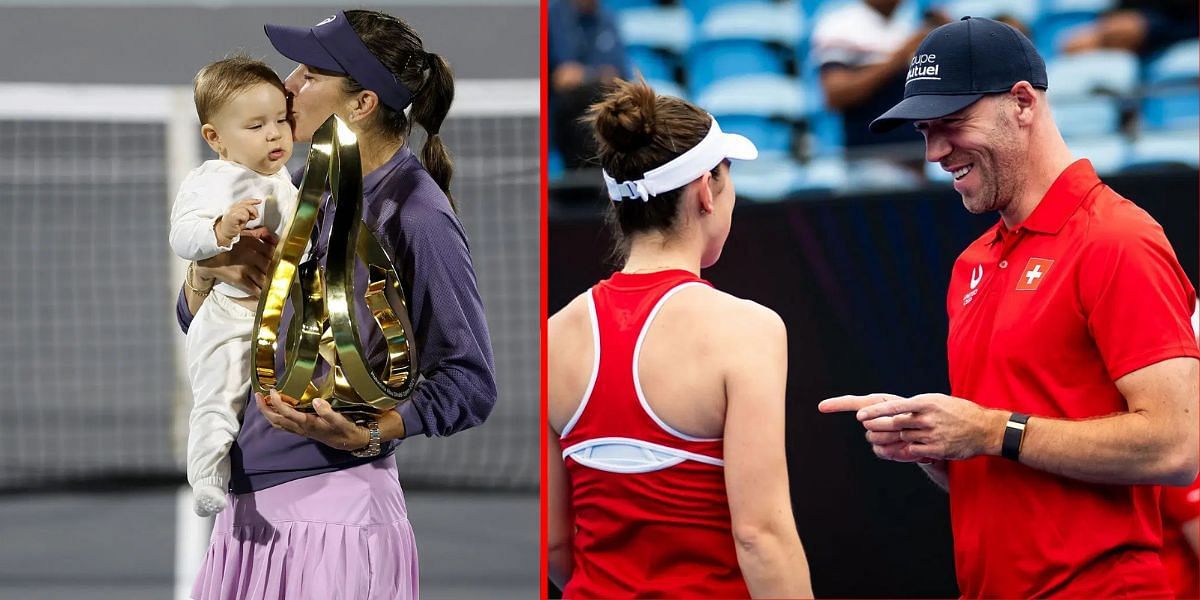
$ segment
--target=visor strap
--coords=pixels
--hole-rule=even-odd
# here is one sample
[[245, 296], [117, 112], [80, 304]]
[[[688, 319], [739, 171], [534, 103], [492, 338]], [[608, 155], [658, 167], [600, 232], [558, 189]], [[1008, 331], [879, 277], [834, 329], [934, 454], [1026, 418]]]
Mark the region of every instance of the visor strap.
[[715, 118], [710, 116], [711, 126], [704, 138], [697, 144], [682, 154], [662, 165], [646, 172], [641, 179], [630, 181], [618, 182], [603, 170], [603, 175], [610, 199], [615, 202], [621, 201], [626, 198], [639, 198], [648, 202], [650, 197], [682, 187], [719, 165], [727, 157], [723, 134]]

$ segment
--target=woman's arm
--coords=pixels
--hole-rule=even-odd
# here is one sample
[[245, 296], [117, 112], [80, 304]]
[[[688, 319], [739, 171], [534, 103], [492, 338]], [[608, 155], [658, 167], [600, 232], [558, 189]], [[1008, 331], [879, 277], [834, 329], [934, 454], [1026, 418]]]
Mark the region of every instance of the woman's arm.
[[228, 251], [196, 262], [189, 275], [190, 279], [182, 285], [177, 307], [177, 319], [182, 330], [186, 333], [194, 316], [207, 296], [206, 290], [210, 291], [217, 281], [228, 283], [257, 296], [266, 282], [268, 269], [277, 239], [273, 233], [264, 227], [243, 231], [239, 241]]
[[786, 330], [778, 315], [766, 308], [742, 301], [729, 323], [737, 325], [737, 332], [730, 332], [726, 384], [727, 403], [724, 436], [725, 475], [738, 561], [750, 592], [753, 597], [813, 597], [807, 561], [796, 528], [791, 506], [785, 450], [785, 398], [787, 361]]
[[411, 274], [408, 303], [423, 380], [417, 386], [410, 401], [399, 408], [406, 435], [447, 436], [482, 423], [490, 413], [497, 397], [491, 342], [465, 233], [453, 213], [441, 211], [410, 199], [404, 210], [378, 224], [377, 234], [382, 239], [393, 238], [401, 264], [396, 265], [398, 272]]
[[550, 580], [562, 590], [571, 576], [572, 568], [572, 548], [573, 518], [571, 514], [569, 483], [563, 462], [558, 436], [551, 428], [547, 427], [547, 484], [547, 564]]
[[185, 281], [180, 293], [186, 305], [187, 310], [186, 315], [182, 312], [177, 314], [182, 323], [185, 316], [187, 317], [187, 326], [184, 327], [185, 331], [190, 325], [191, 319], [197, 312], [217, 282], [211, 278], [204, 278], [197, 274], [197, 263], [189, 263], [185, 276]]

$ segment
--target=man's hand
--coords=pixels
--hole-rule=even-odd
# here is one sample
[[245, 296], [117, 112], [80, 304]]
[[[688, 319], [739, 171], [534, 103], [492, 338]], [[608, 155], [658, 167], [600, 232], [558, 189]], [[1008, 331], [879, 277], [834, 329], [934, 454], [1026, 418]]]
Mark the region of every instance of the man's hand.
[[[868, 429], [865, 436], [877, 457], [898, 462], [928, 462], [928, 460], [913, 455], [909, 448], [909, 443], [903, 440], [899, 428], [889, 427], [890, 423], [880, 420], [873, 429]], [[857, 412], [867, 407], [893, 400], [902, 400], [902, 397], [890, 394], [871, 394], [861, 396], [849, 395], [832, 398], [822, 401], [818, 407], [821, 412], [828, 413], [853, 411]]]
[[263, 202], [259, 199], [244, 199], [233, 203], [225, 213], [214, 222], [214, 228], [219, 246], [226, 246], [239, 236], [248, 223], [258, 217], [259, 212], [256, 207]]
[[1008, 414], [1004, 411], [986, 409], [968, 400], [940, 394], [923, 394], [909, 398], [898, 398], [864, 407], [855, 414], [867, 431], [898, 434], [900, 439], [908, 444], [908, 452], [915, 457], [939, 460], [961, 460], [980, 455], [999, 455]]
[[257, 297], [267, 282], [267, 272], [277, 239], [273, 233], [264, 227], [259, 227], [254, 229], [242, 231], [240, 239], [230, 251], [221, 253], [208, 259], [197, 261], [193, 274], [197, 279], [205, 281], [215, 280], [232, 285]]
[[867, 430], [866, 437], [876, 455], [887, 460], [926, 463], [936, 460], [958, 460], [984, 454], [999, 455], [1007, 412], [985, 409], [970, 401], [941, 394], [924, 394], [908, 398], [887, 394], [872, 394], [864, 396], [843, 396], [822, 401], [818, 408], [823, 412], [855, 411], [858, 419]]

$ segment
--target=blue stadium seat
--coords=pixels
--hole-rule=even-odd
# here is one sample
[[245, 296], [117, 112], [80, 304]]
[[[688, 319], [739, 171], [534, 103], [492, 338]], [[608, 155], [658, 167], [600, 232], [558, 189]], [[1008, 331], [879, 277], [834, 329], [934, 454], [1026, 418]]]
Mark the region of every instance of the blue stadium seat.
[[1040, 14], [1040, 8], [1038, 0], [946, 0], [931, 2], [930, 8], [938, 9], [945, 13], [949, 18], [956, 20], [964, 16], [982, 17], [993, 18], [1006, 15], [1013, 17], [1027, 24], [1032, 24]]
[[665, 49], [680, 54], [686, 51], [692, 40], [692, 20], [684, 9], [677, 7], [652, 7], [626, 10], [618, 14], [617, 23], [621, 39], [626, 46], [640, 46]]
[[1146, 128], [1152, 130], [1187, 129], [1195, 131], [1200, 124], [1200, 89], [1193, 83], [1171, 88], [1162, 88], [1152, 91], [1142, 100], [1141, 109], [1142, 125]]
[[923, 183], [923, 179], [919, 174], [885, 159], [876, 159], [858, 159], [849, 162], [846, 167], [848, 175], [845, 186], [841, 189], [852, 191], [868, 191], [898, 189], [914, 189], [920, 187]]
[[812, 110], [806, 117], [807, 127], [806, 145], [810, 156], [815, 157], [828, 156], [841, 153], [845, 149], [843, 120], [841, 114], [823, 109]]
[[725, 114], [713, 114], [720, 121], [722, 130], [743, 135], [754, 142], [762, 156], [786, 156], [792, 154], [793, 140], [795, 129], [794, 123], [786, 119], [753, 115]]
[[640, 8], [653, 7], [659, 4], [658, 0], [598, 0], [601, 6], [614, 13], [618, 13], [626, 10]]
[[760, 74], [721, 79], [708, 86], [696, 99], [697, 104], [714, 114], [732, 114], [788, 118], [796, 121], [802, 118], [806, 110], [806, 101], [804, 92], [798, 80], [790, 77], [768, 74]]
[[797, 52], [796, 58], [799, 69], [799, 76], [804, 87], [811, 97], [810, 106], [816, 109], [826, 109], [824, 90], [821, 82], [819, 69], [815, 62], [815, 57]]
[[786, 156], [761, 156], [755, 161], [738, 161], [734, 163], [731, 172], [738, 198], [764, 202], [781, 200], [798, 190], [804, 188], [806, 177], [805, 169], [795, 160]]
[[670, 80], [655, 80], [647, 80], [648, 85], [658, 94], [672, 96], [687, 100], [688, 96], [684, 88], [674, 81]]
[[698, 39], [712, 40], [729, 39], [750, 39], [776, 43], [789, 47], [808, 43], [803, 39], [805, 28], [805, 19], [800, 7], [790, 2], [774, 4], [736, 4], [714, 7], [699, 25]]
[[1097, 17], [1096, 13], [1090, 12], [1064, 12], [1060, 13], [1045, 15], [1032, 24], [1033, 40], [1038, 51], [1044, 58], [1049, 58], [1060, 54], [1061, 49], [1066, 40], [1077, 31], [1094, 23]]
[[1100, 50], [1076, 55], [1065, 55], [1046, 58], [1049, 87], [1049, 94], [1052, 100], [1056, 98], [1072, 98], [1090, 95], [1098, 92], [1114, 94], [1118, 96], [1131, 96], [1139, 85], [1139, 62], [1136, 54], [1118, 50]]
[[841, 155], [832, 155], [813, 159], [803, 165], [804, 177], [797, 190], [840, 190], [847, 187], [849, 177], [846, 162]]
[[1052, 14], [1074, 12], [1084, 12], [1099, 13], [1110, 9], [1116, 6], [1116, 0], [1042, 0], [1041, 7], [1042, 14]]
[[635, 74], [639, 73], [648, 80], [665, 80], [672, 81], [676, 79], [676, 72], [678, 64], [678, 60], [675, 55], [665, 50], [639, 46], [629, 46], [626, 51]]
[[1189, 165], [1193, 168], [1200, 168], [1200, 137], [1196, 128], [1188, 130], [1143, 133], [1133, 145], [1125, 167], [1126, 170], [1156, 168], [1164, 165], [1177, 164]]
[[1180, 42], [1171, 46], [1156, 57], [1146, 67], [1146, 82], [1151, 85], [1180, 82], [1193, 81], [1200, 78], [1200, 40], [1194, 39]]
[[565, 172], [565, 163], [559, 151], [553, 147], [549, 147], [547, 154], [547, 175], [549, 180], [552, 181], [559, 179]]
[[692, 16], [694, 22], [698, 24], [704, 21], [710, 12], [718, 7], [722, 7], [734, 4], [770, 4], [774, 0], [682, 0], [682, 4]]
[[835, 9], [842, 5], [862, 0], [799, 0], [801, 8], [804, 13], [807, 17], [813, 17], [818, 16], [825, 12]]
[[1066, 100], [1057, 100], [1052, 95], [1050, 101], [1056, 124], [1064, 138], [1099, 135], [1117, 133], [1120, 127], [1120, 112], [1116, 101], [1112, 98], [1102, 97], [1078, 98]]
[[1125, 136], [1114, 134], [1088, 137], [1077, 137], [1066, 141], [1075, 156], [1089, 159], [1098, 173], [1102, 176], [1115, 173], [1121, 170], [1127, 162], [1130, 144]]
[[790, 60], [786, 53], [777, 46], [755, 40], [714, 40], [697, 42], [692, 46], [685, 59], [687, 71], [688, 86], [693, 95], [698, 95], [710, 84], [721, 79], [743, 75], [760, 74], [787, 74]]

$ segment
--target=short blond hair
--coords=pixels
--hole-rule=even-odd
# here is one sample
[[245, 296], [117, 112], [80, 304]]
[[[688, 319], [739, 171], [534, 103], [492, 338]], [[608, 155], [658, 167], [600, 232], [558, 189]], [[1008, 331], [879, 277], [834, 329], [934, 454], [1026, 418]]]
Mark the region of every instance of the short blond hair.
[[265, 62], [242, 55], [235, 55], [212, 63], [202, 68], [196, 75], [193, 81], [194, 101], [198, 117], [202, 124], [209, 123], [211, 118], [237, 94], [256, 84], [265, 83], [271, 84], [284, 93], [285, 97], [287, 93], [277, 73]]

